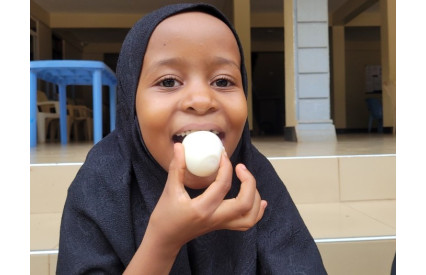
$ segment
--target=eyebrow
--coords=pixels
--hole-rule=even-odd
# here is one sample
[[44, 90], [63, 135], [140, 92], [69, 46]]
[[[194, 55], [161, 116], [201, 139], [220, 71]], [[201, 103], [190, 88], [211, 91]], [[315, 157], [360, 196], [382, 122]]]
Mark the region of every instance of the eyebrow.
[[183, 58], [178, 57], [174, 57], [172, 58], [168, 58], [162, 59], [154, 63], [152, 67], [159, 67], [164, 66], [173, 65], [185, 62]]
[[221, 56], [215, 56], [214, 59], [215, 59], [214, 62], [215, 63], [219, 65], [232, 65], [236, 67], [238, 69], [240, 69], [240, 65], [233, 61], [233, 60], [226, 58], [225, 58]]
[[[162, 59], [156, 62], [152, 65], [150, 70], [154, 69], [154, 70], [160, 67], [165, 66], [171, 66], [184, 63], [186, 62], [184, 58], [180, 57], [170, 57], [172, 58], [168, 58]], [[212, 61], [211, 63], [215, 65], [228, 65], [235, 66], [239, 71], [241, 66], [232, 60], [221, 56], [214, 56]]]

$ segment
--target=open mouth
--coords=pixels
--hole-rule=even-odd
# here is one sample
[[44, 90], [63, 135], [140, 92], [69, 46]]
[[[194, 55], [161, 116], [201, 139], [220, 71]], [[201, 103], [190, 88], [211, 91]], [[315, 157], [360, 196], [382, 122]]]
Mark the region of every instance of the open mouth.
[[[172, 139], [174, 143], [182, 143], [186, 136], [193, 132], [202, 131], [200, 130], [189, 130], [191, 131], [187, 131], [177, 134], [173, 135]], [[214, 130], [210, 130], [210, 131], [218, 136], [220, 140], [223, 140], [225, 134], [223, 132], [219, 132]]]

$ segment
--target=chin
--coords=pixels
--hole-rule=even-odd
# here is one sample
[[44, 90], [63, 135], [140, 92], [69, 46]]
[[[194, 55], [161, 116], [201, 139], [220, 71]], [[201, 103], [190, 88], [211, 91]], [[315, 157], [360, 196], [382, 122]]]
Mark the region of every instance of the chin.
[[217, 174], [217, 172], [211, 175], [206, 177], [202, 177], [196, 176], [191, 173], [187, 170], [185, 173], [184, 181], [184, 185], [189, 188], [197, 190], [202, 189], [204, 189], [208, 187], [215, 181]]

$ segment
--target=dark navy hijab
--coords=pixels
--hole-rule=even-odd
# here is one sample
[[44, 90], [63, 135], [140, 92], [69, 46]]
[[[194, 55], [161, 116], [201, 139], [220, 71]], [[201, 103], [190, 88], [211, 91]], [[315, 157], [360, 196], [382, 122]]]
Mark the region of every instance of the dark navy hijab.
[[[121, 50], [117, 68], [118, 91], [117, 122], [116, 129], [93, 147], [89, 153], [85, 162], [77, 174], [69, 189], [62, 217], [57, 268], [57, 274], [121, 274], [129, 263], [142, 240], [151, 214], [161, 194], [167, 179], [167, 173], [151, 155], [144, 144], [136, 115], [135, 102], [137, 87], [145, 53], [150, 37], [157, 25], [167, 18], [179, 13], [191, 11], [205, 12], [218, 18], [228, 25], [234, 34], [239, 46], [241, 57], [241, 69], [244, 91], [247, 96], [247, 81], [242, 48], [236, 32], [228, 20], [214, 7], [204, 4], [178, 4], [164, 7], [145, 16], [135, 24], [126, 37]], [[246, 123], [241, 139], [230, 160], [235, 165], [240, 162], [244, 163], [257, 180], [257, 187], [262, 198], [269, 202], [262, 219], [252, 228], [245, 232], [225, 230], [214, 231], [199, 237], [184, 245], [177, 256], [170, 274], [325, 274], [320, 254], [312, 237], [306, 227], [284, 185], [267, 159], [251, 144], [248, 124]], [[231, 189], [226, 197], [234, 197], [238, 194], [240, 181], [234, 175]], [[188, 190], [192, 197], [203, 191]]]
[[[244, 59], [243, 50], [235, 30], [225, 16], [218, 9], [206, 4], [177, 4], [164, 7], [147, 15], [135, 24], [126, 37], [121, 50], [117, 66], [118, 91], [117, 122], [117, 128], [126, 133], [127, 137], [132, 139], [126, 142], [136, 143], [133, 152], [137, 152], [141, 148], [150, 155], [148, 150], [146, 149], [140, 133], [139, 125], [137, 119], [135, 107], [136, 92], [141, 71], [144, 57], [149, 40], [157, 25], [170, 16], [183, 12], [196, 11], [204, 12], [214, 16], [223, 21], [232, 31], [236, 38], [240, 53], [241, 64], [240, 68], [241, 72], [244, 92], [247, 97], [247, 79]], [[249, 141], [249, 129], [247, 123], [244, 132]], [[134, 133], [129, 133], [130, 129]]]

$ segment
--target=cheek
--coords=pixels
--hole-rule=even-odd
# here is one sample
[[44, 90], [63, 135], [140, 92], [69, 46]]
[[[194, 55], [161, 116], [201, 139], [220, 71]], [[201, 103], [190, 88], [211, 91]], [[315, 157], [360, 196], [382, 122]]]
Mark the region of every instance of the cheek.
[[241, 132], [247, 119], [248, 114], [247, 105], [245, 97], [241, 100], [242, 104], [239, 105], [239, 114], [237, 118], [237, 119], [241, 126]]
[[167, 125], [169, 121], [169, 116], [164, 104], [156, 104], [155, 101], [148, 101], [142, 97], [138, 97], [136, 101], [137, 106], [136, 107], [138, 120], [143, 140], [148, 150], [158, 163], [166, 170], [167, 170], [173, 154], [173, 145], [168, 134]]
[[[227, 149], [228, 154], [232, 154], [236, 147], [241, 137], [247, 118], [247, 108], [246, 101], [244, 95], [242, 97], [228, 101], [234, 103], [234, 104], [228, 106], [228, 123], [232, 128], [231, 134], [229, 137]], [[241, 102], [237, 105], [236, 102]]]
[[242, 130], [245, 124], [247, 117], [248, 113], [247, 108], [247, 103], [244, 95], [243, 93], [234, 99], [229, 101], [231, 103], [229, 106], [230, 111], [231, 110], [229, 115], [230, 119], [231, 120], [233, 125], [236, 129], [240, 129], [240, 133]]

